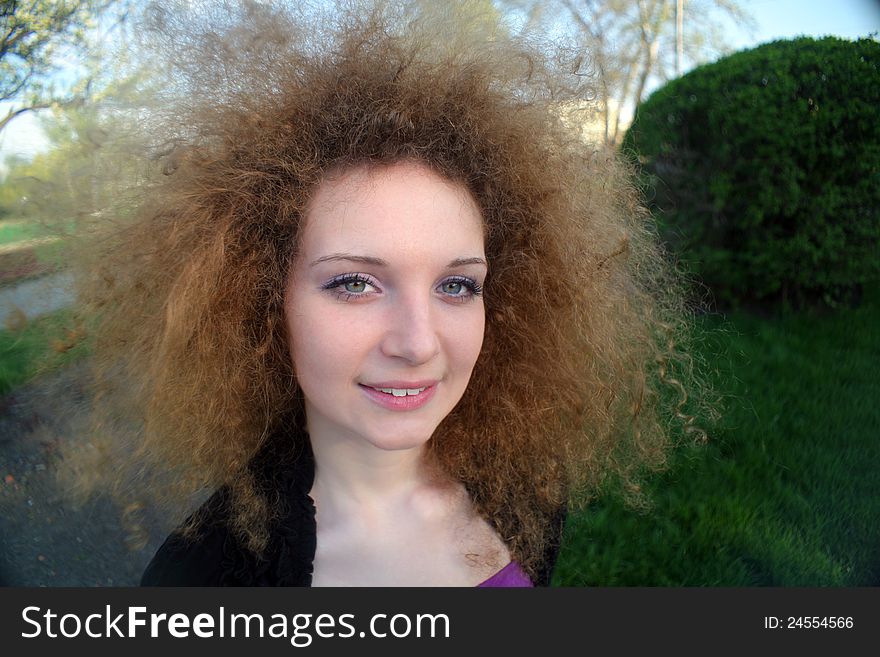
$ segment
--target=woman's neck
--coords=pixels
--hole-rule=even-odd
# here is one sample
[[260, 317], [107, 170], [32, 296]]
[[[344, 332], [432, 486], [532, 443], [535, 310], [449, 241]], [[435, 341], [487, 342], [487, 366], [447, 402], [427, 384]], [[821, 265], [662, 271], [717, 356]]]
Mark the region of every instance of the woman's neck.
[[310, 425], [309, 432], [315, 463], [315, 477], [311, 495], [325, 510], [335, 509], [340, 511], [354, 507], [380, 510], [392, 506], [396, 506], [433, 481], [425, 460], [426, 451], [425, 444], [406, 449], [394, 450], [381, 449], [358, 437], [342, 435]]

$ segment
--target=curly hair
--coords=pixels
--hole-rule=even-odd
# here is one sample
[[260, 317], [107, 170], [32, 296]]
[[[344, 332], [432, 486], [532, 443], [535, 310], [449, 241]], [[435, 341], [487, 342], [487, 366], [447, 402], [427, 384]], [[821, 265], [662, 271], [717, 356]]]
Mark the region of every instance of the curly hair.
[[485, 284], [486, 336], [466, 394], [429, 440], [429, 454], [448, 475], [466, 486], [479, 513], [494, 526], [514, 556], [531, 575], [538, 571], [548, 538], [548, 521], [562, 505], [583, 502], [610, 473], [636, 489], [640, 472], [661, 465], [673, 431], [695, 431], [694, 417], [683, 413], [684, 400], [700, 386], [684, 350], [690, 315], [682, 281], [661, 250], [649, 216], [640, 207], [627, 172], [608, 153], [585, 145], [568, 109], [591, 96], [582, 61], [509, 36], [455, 28], [456, 21], [404, 20], [383, 8], [343, 13], [330, 28], [262, 5], [246, 4], [232, 20], [201, 30], [168, 14], [160, 17], [177, 66], [170, 78], [160, 134], [176, 145], [134, 217], [106, 236], [82, 294], [95, 321], [97, 389], [114, 419], [109, 441], [125, 422], [138, 427], [140, 446], [131, 457], [149, 457], [174, 473], [161, 479], [162, 493], [177, 502], [197, 490], [229, 484], [234, 495], [233, 520], [239, 535], [258, 553], [266, 543], [266, 526], [274, 508], [246, 467], [272, 436], [303, 424], [303, 404], [285, 334], [283, 295], [310, 196], [329, 171], [415, 160], [470, 190], [484, 218], [489, 274]]

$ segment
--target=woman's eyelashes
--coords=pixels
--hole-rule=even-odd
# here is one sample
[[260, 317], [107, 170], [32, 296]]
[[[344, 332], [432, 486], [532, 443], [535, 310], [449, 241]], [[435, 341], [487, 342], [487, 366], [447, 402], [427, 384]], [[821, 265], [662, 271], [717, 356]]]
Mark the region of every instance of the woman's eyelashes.
[[[351, 301], [372, 296], [382, 291], [377, 281], [369, 275], [360, 273], [346, 273], [334, 277], [322, 285], [321, 289], [332, 293], [339, 301]], [[441, 295], [445, 298], [456, 302], [462, 302], [470, 300], [482, 294], [483, 288], [479, 282], [469, 277], [458, 275], [444, 278], [435, 289]]]
[[370, 276], [358, 273], [349, 273], [336, 276], [322, 286], [322, 289], [331, 292], [340, 300], [347, 301], [358, 298], [369, 296], [380, 291], [376, 282]]
[[452, 276], [443, 280], [437, 288], [444, 295], [456, 300], [463, 301], [471, 299], [482, 294], [483, 288], [476, 280], [463, 276]]

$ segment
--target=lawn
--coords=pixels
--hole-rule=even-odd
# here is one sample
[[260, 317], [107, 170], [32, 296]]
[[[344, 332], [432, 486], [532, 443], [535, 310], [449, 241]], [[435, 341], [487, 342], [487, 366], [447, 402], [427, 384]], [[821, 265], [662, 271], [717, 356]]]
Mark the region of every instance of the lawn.
[[87, 347], [83, 344], [78, 344], [77, 336], [71, 330], [71, 310], [62, 310], [33, 320], [14, 330], [8, 329], [0, 330], [0, 396], [39, 374], [67, 364], [83, 355]]
[[769, 321], [743, 313], [704, 320], [701, 329], [710, 333], [722, 327], [726, 355], [717, 360], [716, 385], [728, 395], [723, 426], [712, 434], [708, 446], [681, 448], [672, 456], [669, 469], [648, 485], [654, 508], [645, 514], [632, 510], [613, 497], [602, 498], [585, 511], [571, 514], [554, 583], [565, 586], [880, 586], [880, 386], [880, 295], [875, 287], [861, 308], [824, 316], [792, 315]]
[[64, 260], [65, 235], [70, 235], [75, 228], [75, 222], [71, 220], [62, 221], [51, 225], [37, 220], [29, 219], [7, 219], [0, 220], [0, 286], [12, 284], [25, 278], [43, 275], [56, 269]]
[[12, 243], [44, 238], [60, 237], [74, 230], [77, 224], [72, 220], [67, 220], [50, 224], [34, 219], [0, 218], [0, 246], [12, 244]]

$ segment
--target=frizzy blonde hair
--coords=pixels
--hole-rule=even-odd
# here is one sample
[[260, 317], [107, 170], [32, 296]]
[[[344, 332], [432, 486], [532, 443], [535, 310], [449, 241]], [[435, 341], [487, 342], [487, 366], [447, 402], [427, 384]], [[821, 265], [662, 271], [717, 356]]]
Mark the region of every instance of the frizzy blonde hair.
[[[484, 216], [489, 274], [485, 286], [486, 330], [484, 344], [465, 395], [429, 441], [429, 453], [450, 477], [465, 484], [478, 511], [495, 527], [515, 557], [533, 577], [540, 570], [553, 516], [563, 504], [586, 499], [610, 473], [635, 486], [640, 470], [661, 465], [673, 426], [691, 432], [695, 419], [682, 411], [685, 399], [701, 387], [682, 352], [689, 318], [680, 280], [660, 250], [649, 216], [640, 208], [626, 173], [608, 153], [586, 146], [565, 111], [590, 95], [589, 79], [577, 59], [549, 56], [538, 47], [499, 34], [469, 33], [445, 21], [406, 22], [382, 9], [346, 13], [325, 29], [270, 7], [247, 5], [242, 19], [208, 30], [183, 22], [162, 25], [176, 49], [175, 103], [168, 102], [160, 124], [177, 144], [134, 219], [103, 240], [82, 294], [97, 321], [95, 373], [104, 421], [143, 426], [134, 459], [149, 457], [174, 473], [162, 479], [162, 493], [175, 501], [201, 487], [232, 486], [234, 526], [253, 551], [263, 550], [273, 505], [245, 467], [268, 439], [303, 421], [303, 407], [285, 336], [283, 293], [309, 197], [328, 171], [414, 160], [469, 189]], [[675, 399], [663, 406], [663, 388], [674, 389]]]

